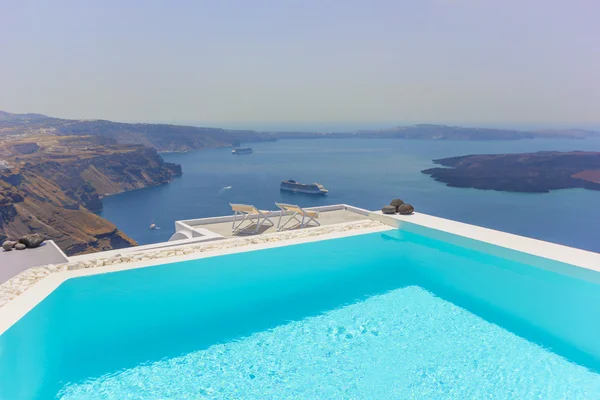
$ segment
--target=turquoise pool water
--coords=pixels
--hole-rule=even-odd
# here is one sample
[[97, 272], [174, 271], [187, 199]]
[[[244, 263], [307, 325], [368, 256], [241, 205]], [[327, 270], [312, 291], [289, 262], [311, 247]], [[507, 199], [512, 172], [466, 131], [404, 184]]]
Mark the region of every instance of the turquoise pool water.
[[384, 399], [389, 398], [504, 398], [584, 399], [600, 397], [600, 279], [597, 274], [541, 259], [547, 270], [515, 261], [515, 254], [505, 250], [503, 257], [420, 234], [392, 229], [384, 232], [210, 258], [69, 280], [0, 337], [0, 399], [61, 399], [332, 398]]

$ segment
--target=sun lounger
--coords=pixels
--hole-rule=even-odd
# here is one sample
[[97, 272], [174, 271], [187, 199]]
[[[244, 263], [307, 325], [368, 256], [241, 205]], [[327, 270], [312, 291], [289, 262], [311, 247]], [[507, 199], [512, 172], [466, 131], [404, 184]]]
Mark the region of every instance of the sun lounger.
[[[320, 226], [320, 224], [317, 220], [319, 213], [318, 211], [313, 211], [305, 210], [297, 205], [286, 204], [282, 203], [275, 203], [281, 210], [281, 212], [278, 223], [277, 228], [278, 232], [282, 230], [292, 221], [296, 221], [301, 229], [307, 226], [312, 222], [314, 222], [315, 226]], [[281, 224], [282, 220], [286, 216], [290, 216], [285, 223]]]
[[[267, 215], [270, 211], [259, 210], [252, 205], [238, 204], [230, 204], [234, 213], [234, 218], [232, 226], [232, 233], [235, 234], [243, 231], [247, 231], [248, 228], [254, 224], [256, 224], [255, 229], [250, 233], [258, 233], [261, 226], [274, 226], [274, 224]], [[243, 216], [243, 218], [239, 219], [237, 218]], [[249, 224], [244, 225], [247, 221]]]

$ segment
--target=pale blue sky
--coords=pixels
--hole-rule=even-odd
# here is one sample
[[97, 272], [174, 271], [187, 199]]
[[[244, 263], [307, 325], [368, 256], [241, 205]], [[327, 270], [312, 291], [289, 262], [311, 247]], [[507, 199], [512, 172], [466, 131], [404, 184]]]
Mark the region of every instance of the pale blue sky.
[[282, 1], [123, 1], [20, 1], [0, 0], [0, 109], [15, 112], [38, 112], [60, 117], [101, 118], [126, 121], [193, 122], [214, 126], [249, 127], [321, 123], [359, 125], [417, 122], [488, 124], [556, 124], [591, 125], [600, 121], [600, 3], [596, 0], [510, 0]]

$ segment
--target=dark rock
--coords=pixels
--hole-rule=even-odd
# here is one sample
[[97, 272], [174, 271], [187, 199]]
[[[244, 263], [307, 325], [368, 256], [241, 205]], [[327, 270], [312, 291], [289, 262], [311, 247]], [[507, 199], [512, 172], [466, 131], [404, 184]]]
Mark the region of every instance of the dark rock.
[[19, 243], [23, 244], [28, 248], [35, 248], [39, 246], [40, 244], [44, 242], [45, 238], [44, 236], [38, 233], [27, 235], [26, 235], [18, 239]]
[[167, 162], [164, 163], [164, 164], [167, 169], [174, 175], [172, 176], [181, 176], [182, 174], [182, 169], [181, 165], [173, 163]]
[[22, 250], [26, 249], [26, 245], [22, 243], [18, 243], [13, 247], [17, 250]]
[[2, 244], [2, 248], [6, 251], [11, 251], [15, 245], [17, 243], [13, 241], [6, 241]]
[[409, 215], [413, 213], [414, 209], [414, 208], [412, 205], [408, 204], [403, 204], [398, 207], [398, 212], [403, 215]]
[[396, 208], [405, 203], [400, 199], [393, 199], [390, 203], [390, 205], [396, 207]]
[[382, 208], [382, 213], [385, 214], [395, 214], [396, 212], [396, 208], [395, 206], [387, 205]]
[[[97, 192], [93, 191], [94, 192], [82, 193], [80, 196], [80, 200], [86, 208], [90, 211], [95, 212], [100, 212], [103, 208], [103, 204], [102, 200]], [[79, 208], [78, 204], [74, 204], [75, 210]]]

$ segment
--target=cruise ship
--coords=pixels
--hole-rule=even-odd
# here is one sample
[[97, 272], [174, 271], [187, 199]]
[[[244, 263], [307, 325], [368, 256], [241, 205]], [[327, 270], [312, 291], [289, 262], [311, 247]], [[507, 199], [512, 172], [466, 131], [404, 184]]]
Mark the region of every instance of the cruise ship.
[[281, 183], [280, 190], [283, 191], [287, 191], [295, 193], [301, 193], [319, 195], [324, 195], [328, 193], [328, 190], [318, 183], [306, 184], [299, 183], [293, 180], [286, 180]]
[[240, 148], [236, 148], [232, 149], [232, 155], [249, 154], [250, 154], [253, 152], [252, 148], [248, 147], [242, 147]]

